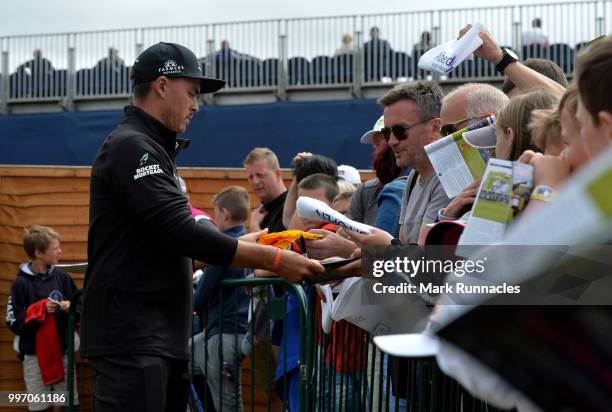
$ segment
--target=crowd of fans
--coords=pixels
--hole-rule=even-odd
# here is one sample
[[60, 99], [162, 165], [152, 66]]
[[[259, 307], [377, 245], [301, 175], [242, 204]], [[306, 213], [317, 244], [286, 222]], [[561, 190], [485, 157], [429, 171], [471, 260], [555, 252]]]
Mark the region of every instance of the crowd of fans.
[[[202, 224], [213, 225], [233, 238], [266, 228], [271, 233], [291, 229], [305, 231], [323, 238], [292, 245], [293, 249], [315, 259], [359, 257], [363, 247], [399, 244], [425, 244], [430, 226], [438, 221], [458, 219], [471, 210], [480, 184], [478, 179], [453, 198], [447, 197], [423, 146], [495, 114], [497, 142], [491, 155], [496, 158], [527, 163], [534, 167], [534, 185], [547, 187], [554, 192], [564, 192], [574, 173], [611, 150], [612, 138], [612, 36], [596, 40], [578, 56], [573, 81], [569, 86], [562, 70], [552, 61], [534, 59], [506, 67], [503, 91], [485, 83], [464, 84], [444, 95], [439, 85], [430, 81], [398, 84], [378, 100], [384, 113], [360, 139], [361, 144], [372, 145], [372, 165], [376, 178], [363, 182], [355, 169], [320, 154], [297, 152], [292, 164], [293, 178], [288, 189], [284, 184], [277, 156], [268, 148], [254, 148], [243, 161], [249, 186], [261, 205], [250, 212], [249, 193], [243, 188], [234, 186], [223, 189], [213, 199], [214, 217], [192, 208]], [[219, 290], [219, 280], [276, 276], [270, 271], [205, 266], [194, 274], [194, 311], [208, 320], [195, 331], [195, 366], [205, 377], [215, 408], [242, 410], [240, 361], [234, 362], [250, 352], [240, 347], [251, 343], [247, 329], [250, 297], [240, 288]], [[68, 275], [54, 268], [59, 254], [59, 236], [51, 229], [32, 227], [24, 243], [31, 261], [23, 265], [11, 291], [7, 314], [8, 327], [21, 338], [17, 348], [24, 361], [42, 355], [34, 345], [34, 336], [42, 327], [40, 323], [27, 321], [34, 306], [45, 300], [42, 310], [59, 316], [68, 309], [66, 302], [75, 288]], [[271, 341], [279, 348], [274, 357], [278, 364], [274, 380], [286, 382], [289, 410], [299, 410], [300, 325], [297, 298], [292, 292], [277, 290], [271, 293], [284, 293], [286, 301], [285, 325], [274, 324]], [[296, 212], [296, 201], [302, 195], [319, 200], [354, 220], [372, 226], [370, 235], [352, 232], [324, 222], [301, 219]], [[489, 32], [484, 29], [480, 34], [484, 44], [474, 54], [496, 65], [502, 50]], [[379, 38], [379, 29], [374, 27], [364, 48], [390, 49], [389, 43]], [[532, 198], [523, 214], [535, 213], [556, 200]], [[542, 21], [534, 21], [534, 29], [526, 35], [530, 41], [548, 44], [540, 29]], [[40, 374], [35, 363], [29, 362], [25, 376], [29, 391], [38, 385], [31, 380]], [[356, 360], [358, 350], [348, 344], [335, 346], [340, 355]], [[340, 269], [346, 273], [359, 274], [361, 264], [359, 260]], [[346, 34], [338, 53], [350, 52], [352, 39]], [[534, 405], [518, 401], [508, 406], [528, 410]], [[48, 294], [54, 289], [61, 290], [63, 298], [52, 301]], [[430, 47], [430, 36], [424, 32], [420, 48]], [[220, 53], [228, 58], [233, 56], [228, 42]], [[424, 296], [423, 305], [434, 305], [436, 300]], [[522, 225], [520, 214], [512, 225]], [[49, 258], [49, 248], [55, 248], [57, 253]], [[470, 368], [467, 362], [456, 367]], [[224, 301], [223, 312], [219, 306], [219, 300]], [[116, 53], [109, 56], [112, 66]], [[331, 360], [326, 360], [330, 367], [336, 367]], [[207, 361], [199, 356], [208, 353]]]

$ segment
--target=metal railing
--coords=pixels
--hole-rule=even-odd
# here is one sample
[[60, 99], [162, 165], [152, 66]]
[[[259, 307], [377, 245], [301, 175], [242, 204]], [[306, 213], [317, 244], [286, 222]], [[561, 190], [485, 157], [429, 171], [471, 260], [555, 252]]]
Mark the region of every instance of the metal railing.
[[[430, 77], [431, 73], [417, 69], [418, 58], [430, 47], [453, 38], [465, 24], [480, 21], [492, 32], [499, 44], [513, 48], [521, 57], [543, 57], [557, 62], [569, 75], [572, 71], [575, 54], [585, 42], [612, 31], [612, 0], [406, 12], [402, 13], [251, 21], [184, 26], [140, 28], [120, 30], [0, 37], [0, 107], [11, 103], [53, 100], [64, 100], [69, 109], [73, 100], [112, 97], [126, 97], [130, 94], [129, 65], [143, 49], [159, 41], [178, 42], [190, 48], [200, 57], [205, 73], [228, 81], [227, 91], [272, 90], [282, 99], [287, 89], [351, 86], [358, 97], [361, 87]], [[489, 63], [478, 59], [467, 61], [448, 77], [434, 76], [439, 80], [459, 79], [464, 81], [500, 78]], [[548, 37], [549, 47], [526, 46], [523, 42], [523, 34], [538, 17]], [[372, 40], [371, 33], [376, 28], [379, 40]], [[346, 44], [342, 44], [342, 37], [351, 38]], [[222, 41], [228, 47], [221, 49]]]
[[[237, 288], [245, 298], [243, 289], [251, 291], [250, 296], [263, 295], [254, 289], [264, 288], [265, 309], [259, 311], [254, 304], [249, 305], [249, 323], [246, 330], [239, 330], [239, 313], [234, 310], [230, 316], [231, 325], [222, 326], [229, 318], [221, 322], [219, 333], [232, 339], [226, 341], [222, 338], [211, 345], [209, 341], [212, 337], [204, 331], [192, 337], [190, 345], [191, 351], [190, 374], [192, 385], [189, 409], [193, 411], [222, 410], [289, 410], [287, 369], [277, 369], [277, 363], [287, 367], [287, 344], [298, 344], [299, 411], [412, 411], [435, 412], [439, 411], [494, 412], [499, 410], [473, 397], [454, 380], [441, 372], [433, 357], [406, 359], [394, 357], [380, 351], [373, 345], [371, 334], [345, 321], [333, 322], [330, 334], [324, 333], [321, 327], [321, 306], [314, 287], [288, 283], [280, 278], [223, 279], [219, 284], [218, 297], [219, 307], [222, 313], [227, 299], [239, 299], [230, 292]], [[76, 383], [68, 374], [68, 411], [96, 410], [90, 381], [86, 381], [85, 362], [81, 359], [78, 363]], [[68, 370], [75, 369], [74, 332], [82, 290], [78, 290], [72, 298], [69, 315], [68, 340]], [[289, 318], [286, 291], [291, 291], [297, 299], [298, 319]], [[287, 339], [288, 321], [297, 321], [298, 342]], [[216, 393], [205, 394], [211, 378], [217, 381]], [[222, 344], [234, 344], [233, 355], [224, 357], [228, 350]], [[77, 406], [73, 399], [76, 386], [82, 399]], [[225, 385], [230, 385], [231, 398], [222, 397]], [[274, 296], [272, 286], [280, 290], [281, 294]], [[260, 321], [255, 321], [258, 312], [264, 316]], [[249, 372], [243, 369], [248, 358]], [[274, 342], [274, 335], [281, 338], [280, 342]], [[208, 366], [214, 360], [217, 369]]]

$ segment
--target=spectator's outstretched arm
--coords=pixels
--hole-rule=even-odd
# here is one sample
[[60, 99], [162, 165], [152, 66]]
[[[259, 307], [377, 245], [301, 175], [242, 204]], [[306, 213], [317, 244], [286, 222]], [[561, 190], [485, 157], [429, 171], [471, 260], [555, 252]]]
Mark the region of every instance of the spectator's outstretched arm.
[[248, 232], [251, 233], [262, 231], [261, 224], [263, 220], [267, 214], [267, 212], [263, 206], [259, 206], [251, 212], [248, 223]]
[[370, 246], [386, 246], [391, 245], [391, 241], [393, 240], [393, 236], [383, 230], [376, 228], [372, 227], [370, 228], [371, 234], [362, 234], [349, 230], [342, 228], [338, 229], [338, 234], [347, 238], [354, 242], [357, 246], [361, 248]]
[[350, 257], [358, 248], [356, 244], [348, 239], [328, 230], [320, 229], [313, 229], [308, 232], [325, 236], [323, 239], [317, 240], [306, 240], [306, 244], [309, 257], [320, 260], [335, 256], [346, 258]]
[[297, 182], [295, 176], [294, 176], [288, 190], [283, 209], [282, 223], [285, 228], [289, 228], [291, 222], [296, 210], [297, 194]]
[[[532, 91], [536, 89], [544, 90], [560, 98], [565, 91], [564, 87], [543, 75], [531, 69], [519, 62], [517, 62], [507, 66], [504, 73], [515, 85], [520, 91], [525, 92]], [[502, 50], [488, 30], [482, 29], [479, 35], [484, 43], [475, 51], [475, 55], [489, 61], [495, 66], [502, 60], [503, 54]], [[462, 37], [472, 26], [468, 25], [459, 32], [459, 37]]]
[[[285, 201], [283, 209], [283, 217], [282, 219], [284, 227], [289, 228], [291, 222], [296, 210], [296, 204], [298, 196], [297, 194], [298, 190], [298, 183], [295, 174], [289, 188]], [[298, 152], [292, 161], [294, 168], [299, 166], [298, 165], [303, 159], [313, 155], [309, 152]]]

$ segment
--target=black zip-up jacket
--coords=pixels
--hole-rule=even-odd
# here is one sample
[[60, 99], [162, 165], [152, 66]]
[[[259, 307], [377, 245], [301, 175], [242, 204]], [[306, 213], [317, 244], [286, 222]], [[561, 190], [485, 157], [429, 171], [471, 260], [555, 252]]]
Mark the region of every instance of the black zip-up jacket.
[[81, 321], [81, 353], [87, 357], [134, 354], [149, 354], [187, 360], [188, 354], [187, 347], [191, 329], [192, 275], [192, 258], [220, 266], [229, 266], [237, 248], [237, 240], [203, 225], [198, 225], [191, 215], [186, 196], [181, 192], [176, 170], [175, 157], [179, 139], [159, 121], [135, 106], [127, 106], [122, 121], [104, 142], [97, 155], [91, 170], [88, 248], [88, 269], [86, 274]]
[[[76, 290], [76, 286], [68, 274], [60, 269], [51, 267], [46, 275], [33, 272], [27, 263], [23, 263], [20, 267], [15, 280], [11, 286], [7, 307], [6, 322], [8, 326], [19, 338], [19, 355], [36, 355], [35, 340], [36, 334], [41, 323], [37, 321], [25, 322], [28, 306], [48, 297], [52, 291], [59, 291], [63, 296], [63, 300], [70, 300]], [[66, 313], [56, 309], [55, 315], [56, 327], [63, 353], [67, 348], [67, 339], [66, 330], [68, 317]]]

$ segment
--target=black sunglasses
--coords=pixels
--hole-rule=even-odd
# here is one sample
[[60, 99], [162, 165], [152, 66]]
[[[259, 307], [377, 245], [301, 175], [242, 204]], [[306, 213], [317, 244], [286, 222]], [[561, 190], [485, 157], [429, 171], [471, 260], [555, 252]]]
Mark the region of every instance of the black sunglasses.
[[401, 125], [396, 125], [389, 127], [384, 127], [381, 132], [385, 140], [389, 142], [392, 133], [399, 141], [407, 139], [407, 134], [408, 130], [416, 126], [432, 120], [430, 117], [430, 119], [426, 119], [406, 127]]
[[462, 127], [459, 127], [460, 124], [468, 122], [469, 125], [469, 122], [474, 119], [472, 118], [466, 118], [453, 123], [444, 124], [441, 128], [441, 135], [444, 137], [452, 134], [456, 132], [457, 131], [462, 129]]

